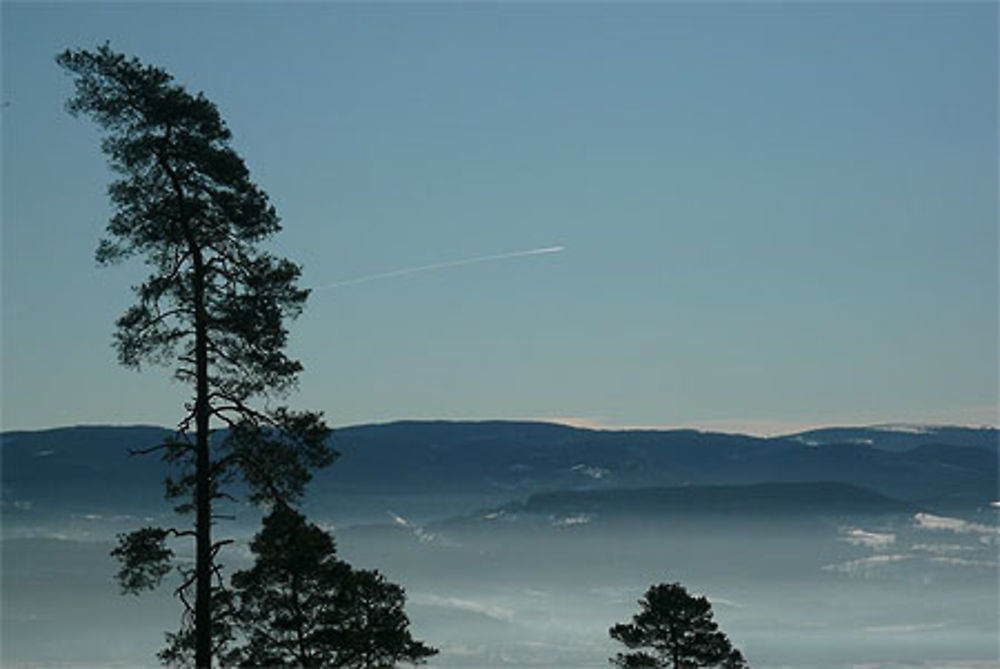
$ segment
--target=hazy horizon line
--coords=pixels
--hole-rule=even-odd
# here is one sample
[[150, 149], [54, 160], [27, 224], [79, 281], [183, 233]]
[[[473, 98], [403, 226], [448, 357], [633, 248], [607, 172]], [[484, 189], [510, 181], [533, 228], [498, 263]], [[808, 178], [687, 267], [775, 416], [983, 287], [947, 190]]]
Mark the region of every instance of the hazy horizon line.
[[[420, 417], [407, 417], [357, 422], [334, 426], [334, 430], [387, 425], [409, 422], [420, 423], [522, 423], [526, 422], [559, 425], [580, 429], [611, 432], [646, 431], [664, 432], [689, 430], [706, 433], [732, 434], [765, 438], [779, 438], [822, 429], [866, 429], [905, 433], [919, 433], [927, 430], [952, 428], [986, 430], [999, 430], [997, 423], [910, 421], [889, 420], [872, 422], [835, 421], [830, 423], [806, 421], [801, 422], [789, 421], [721, 420], [693, 421], [689, 424], [677, 423], [658, 423], [650, 424], [634, 423], [622, 424], [584, 417], [550, 417], [538, 416], [518, 417], [475, 417], [467, 418], [445, 417], [434, 418]], [[22, 427], [8, 428], [0, 424], [0, 433], [57, 431], [78, 428], [153, 428], [171, 430], [176, 428], [161, 424], [142, 422], [87, 422], [41, 427]]]

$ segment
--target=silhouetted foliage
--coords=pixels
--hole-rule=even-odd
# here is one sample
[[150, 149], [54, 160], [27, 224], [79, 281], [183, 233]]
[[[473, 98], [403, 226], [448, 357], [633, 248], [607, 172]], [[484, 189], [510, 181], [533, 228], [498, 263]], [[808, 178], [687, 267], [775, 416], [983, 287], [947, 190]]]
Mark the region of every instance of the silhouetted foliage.
[[174, 551], [166, 546], [168, 531], [154, 527], [146, 527], [121, 537], [118, 546], [110, 553], [122, 563], [117, 578], [123, 593], [136, 594], [141, 591], [150, 589], [158, 585], [164, 576], [171, 571]]
[[740, 652], [733, 647], [714, 621], [710, 603], [706, 598], [692, 596], [679, 583], [652, 585], [639, 602], [641, 610], [629, 624], [617, 624], [609, 630], [610, 636], [631, 649], [644, 649], [629, 653], [619, 653], [611, 661], [619, 667], [632, 668], [648, 667], [655, 668], [686, 669], [698, 667], [722, 667], [728, 669], [742, 669], [748, 666]]
[[385, 580], [377, 571], [357, 570], [337, 558], [333, 537], [290, 508], [280, 505], [264, 519], [264, 527], [250, 545], [256, 559], [252, 568], [233, 574], [232, 582], [236, 597], [236, 621], [246, 641], [230, 655], [242, 666], [341, 667], [355, 669], [395, 667], [399, 662], [419, 663], [437, 651], [412, 638], [408, 629], [409, 621], [404, 611], [405, 594], [402, 588]]
[[[225, 542], [212, 542], [213, 504], [231, 498], [224, 485], [240, 478], [247, 484], [251, 501], [296, 502], [313, 468], [329, 464], [335, 455], [325, 445], [329, 432], [319, 413], [256, 408], [252, 401], [283, 395], [294, 386], [301, 365], [284, 354], [287, 337], [284, 321], [298, 316], [309, 292], [296, 286], [300, 267], [259, 249], [259, 244], [280, 230], [279, 219], [266, 194], [252, 182], [243, 160], [229, 145], [231, 135], [214, 104], [202, 94], [191, 95], [165, 71], [117, 53], [104, 44], [95, 51], [67, 50], [56, 61], [74, 76], [76, 92], [67, 104], [70, 113], [88, 115], [105, 131], [101, 146], [118, 178], [108, 188], [114, 211], [96, 254], [99, 264], [112, 264], [138, 254], [153, 271], [146, 280], [134, 288], [138, 301], [118, 319], [115, 344], [121, 364], [137, 369], [146, 362], [171, 365], [175, 377], [194, 391], [175, 438], [144, 453], [159, 450], [176, 471], [166, 481], [166, 492], [180, 513], [195, 513], [194, 530], [147, 528], [122, 537], [114, 554], [123, 561], [119, 579], [125, 591], [136, 592], [159, 584], [173, 555], [164, 543], [170, 538], [189, 537], [195, 540], [195, 568], [184, 572], [179, 594], [187, 605], [186, 591], [194, 586], [193, 627], [196, 666], [210, 666], [214, 574], [218, 578], [216, 556]], [[213, 428], [229, 427], [224, 439], [210, 439]]]
[[[262, 529], [249, 545], [256, 559], [251, 568], [232, 575], [232, 590], [221, 592], [216, 609], [226, 615], [215, 617], [214, 639], [217, 655], [224, 666], [257, 667], [341, 667], [351, 669], [384, 669], [403, 663], [419, 663], [438, 652], [411, 637], [408, 618], [404, 612], [405, 592], [400, 586], [390, 583], [377, 571], [357, 570], [337, 558], [333, 537], [286, 505], [278, 505], [264, 520]], [[165, 661], [182, 667], [190, 662], [194, 639], [189, 629], [171, 637], [171, 647], [160, 656]]]
[[733, 648], [724, 660], [720, 664], [721, 669], [748, 669], [749, 665], [742, 654], [738, 649]]
[[[212, 615], [211, 637], [213, 658], [217, 658], [222, 666], [232, 666], [229, 656], [230, 650], [236, 638], [237, 632], [234, 622], [234, 592], [220, 583], [213, 586], [211, 595]], [[197, 637], [193, 619], [186, 616], [179, 631], [166, 633], [167, 646], [156, 655], [164, 665], [182, 668], [194, 666]]]

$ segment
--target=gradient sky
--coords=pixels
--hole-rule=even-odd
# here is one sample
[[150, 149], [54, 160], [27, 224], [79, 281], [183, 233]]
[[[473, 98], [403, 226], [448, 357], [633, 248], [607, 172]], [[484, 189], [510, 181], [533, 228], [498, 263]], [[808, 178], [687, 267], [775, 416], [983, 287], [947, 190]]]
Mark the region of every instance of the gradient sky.
[[19, 429], [83, 423], [176, 423], [186, 391], [156, 367], [138, 373], [118, 367], [111, 346], [112, 321], [133, 301], [128, 287], [144, 276], [141, 263], [99, 270], [92, 257], [110, 211], [105, 192], [109, 176], [94, 125], [63, 111], [72, 83], [52, 60], [59, 50], [102, 43], [164, 67], [192, 91], [203, 90], [219, 107], [256, 181], [269, 193], [285, 224], [273, 247], [304, 266], [304, 284], [316, 286], [407, 268], [564, 244], [565, 251], [455, 266], [315, 292], [292, 331], [292, 351], [307, 367], [292, 406], [324, 410], [334, 425], [408, 418], [561, 418], [607, 425], [682, 425], [768, 432], [805, 425], [892, 422], [995, 423], [998, 397], [997, 4], [322, 4], [2, 3], [3, 429]]

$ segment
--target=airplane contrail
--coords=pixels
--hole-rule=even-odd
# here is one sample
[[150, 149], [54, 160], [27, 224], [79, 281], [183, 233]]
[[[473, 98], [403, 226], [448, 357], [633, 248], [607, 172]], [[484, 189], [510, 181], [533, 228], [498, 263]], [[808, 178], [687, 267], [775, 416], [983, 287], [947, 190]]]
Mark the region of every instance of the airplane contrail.
[[566, 246], [559, 245], [548, 247], [470, 258], [461, 260], [438, 263], [406, 268], [349, 279], [333, 283], [315, 287], [314, 290], [330, 289], [421, 272], [486, 262], [536, 255], [558, 253], [564, 250]]

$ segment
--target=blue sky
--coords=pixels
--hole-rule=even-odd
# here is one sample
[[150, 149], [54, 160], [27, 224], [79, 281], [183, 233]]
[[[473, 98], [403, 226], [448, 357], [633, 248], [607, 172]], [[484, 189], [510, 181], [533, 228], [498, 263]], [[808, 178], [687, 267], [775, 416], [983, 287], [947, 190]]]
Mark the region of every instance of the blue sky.
[[141, 264], [99, 270], [92, 255], [110, 212], [105, 193], [109, 175], [94, 126], [63, 111], [72, 84], [52, 60], [59, 50], [103, 43], [161, 66], [216, 102], [257, 182], [269, 193], [285, 223], [274, 249], [304, 265], [304, 284], [318, 286], [398, 269], [560, 245], [565, 251], [439, 269], [315, 292], [293, 329], [292, 351], [306, 365], [294, 407], [323, 409], [335, 425], [408, 418], [559, 418], [606, 425], [676, 425], [772, 432], [804, 425], [891, 422], [995, 423], [997, 402], [997, 8], [995, 4], [679, 4], [26, 4], [3, 3], [3, 25], [3, 428], [12, 429], [84, 423], [175, 423], [186, 393], [162, 368], [134, 372], [117, 367], [110, 345], [113, 319], [132, 302], [128, 287], [144, 276]]

